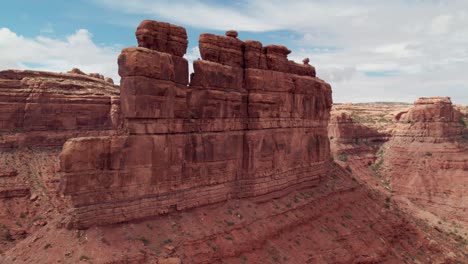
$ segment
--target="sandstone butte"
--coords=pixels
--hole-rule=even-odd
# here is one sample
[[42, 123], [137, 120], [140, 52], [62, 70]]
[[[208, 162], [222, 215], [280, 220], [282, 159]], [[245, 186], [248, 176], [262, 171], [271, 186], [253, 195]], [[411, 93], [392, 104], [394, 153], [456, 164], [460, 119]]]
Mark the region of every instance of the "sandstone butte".
[[399, 116], [399, 120], [394, 130], [394, 136], [383, 148], [385, 159], [382, 163], [384, 174], [390, 181], [394, 190], [439, 216], [446, 219], [460, 221], [463, 226], [468, 228], [468, 141], [466, 125], [462, 120], [462, 113], [452, 105], [450, 98], [444, 97], [437, 97], [433, 98], [420, 98], [414, 102], [414, 106]]
[[[100, 74], [85, 74], [76, 68], [66, 74], [25, 71], [0, 71], [0, 169], [1, 206], [0, 213], [0, 263], [274, 263], [453, 263], [466, 260], [464, 250], [454, 238], [401, 209], [397, 203], [388, 204], [385, 194], [365, 184], [347, 168], [343, 169], [332, 160], [327, 128], [336, 125], [333, 135], [343, 145], [359, 142], [356, 138], [363, 134], [377, 142], [382, 142], [380, 133], [361, 127], [350, 136], [340, 125], [354, 126], [346, 113], [334, 117], [329, 127], [332, 102], [330, 85], [316, 77], [315, 69], [305, 58], [302, 65], [288, 60], [289, 49], [279, 45], [263, 45], [257, 41], [241, 41], [233, 29], [222, 36], [202, 34], [199, 40], [201, 59], [193, 62], [194, 71], [189, 77], [188, 62], [184, 57], [188, 45], [186, 29], [167, 23], [145, 20], [138, 27], [136, 33], [138, 47], [125, 48], [118, 58], [121, 91]], [[417, 116], [409, 112], [400, 118]]]
[[[361, 105], [337, 105], [332, 112], [329, 130], [332, 152], [338, 162], [370, 186], [378, 186], [383, 191], [387, 190], [390, 199], [396, 200], [400, 205], [421, 218], [429, 221], [439, 229], [444, 229], [459, 240], [464, 241], [468, 238], [468, 201], [466, 196], [468, 185], [468, 140], [467, 117], [465, 108], [454, 106], [449, 97], [423, 97], [416, 100], [413, 106], [401, 104]], [[359, 120], [354, 121], [352, 115]]]

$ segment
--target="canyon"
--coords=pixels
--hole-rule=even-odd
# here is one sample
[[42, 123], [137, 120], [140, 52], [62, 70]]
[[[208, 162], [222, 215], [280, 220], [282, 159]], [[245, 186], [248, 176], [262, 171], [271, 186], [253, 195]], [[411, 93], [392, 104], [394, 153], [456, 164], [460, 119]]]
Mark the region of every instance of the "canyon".
[[189, 73], [189, 63], [184, 57], [188, 42], [185, 28], [167, 23], [143, 20], [135, 32], [138, 47], [124, 48], [118, 58], [120, 86], [99, 74], [86, 74], [77, 69], [64, 73], [7, 70], [0, 72], [0, 185], [1, 263], [321, 263], [461, 263], [466, 260], [466, 234], [452, 234], [448, 223], [441, 226], [426, 219], [421, 208], [456, 224], [460, 233], [466, 225], [466, 185], [467, 175], [466, 110], [453, 107], [449, 98], [421, 98], [412, 106], [407, 104], [366, 106], [349, 104], [332, 106], [332, 87], [316, 76], [316, 71], [307, 58], [301, 64], [288, 60], [289, 48], [279, 45], [265, 45], [257, 41], [238, 39], [237, 31], [229, 30], [224, 36], [201, 34], [199, 40], [201, 58], [193, 62], [194, 73]]
[[368, 185], [386, 194], [413, 215], [425, 220], [440, 230], [444, 230], [463, 242], [468, 238], [466, 189], [468, 185], [468, 130], [466, 124], [466, 107], [453, 105], [449, 97], [423, 97], [416, 100], [414, 105], [400, 104], [379, 104], [335, 105], [332, 114], [332, 120], [329, 126], [331, 149], [337, 163], [350, 171]]

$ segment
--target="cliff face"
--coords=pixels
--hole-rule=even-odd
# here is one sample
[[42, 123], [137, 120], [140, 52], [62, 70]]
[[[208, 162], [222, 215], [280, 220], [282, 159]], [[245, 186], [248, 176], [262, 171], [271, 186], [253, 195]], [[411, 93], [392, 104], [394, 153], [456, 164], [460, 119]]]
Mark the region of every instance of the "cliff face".
[[22, 71], [9, 70], [0, 72], [0, 131], [2, 135], [0, 139], [0, 148], [34, 147], [39, 146], [60, 147], [67, 139], [81, 135], [98, 135], [107, 131], [116, 129], [119, 123], [119, 91], [117, 87], [102, 79], [75, 73], [56, 73], [33, 71]]
[[12, 70], [0, 71], [0, 223], [2, 227], [0, 231], [0, 252], [12, 247], [17, 241], [21, 241], [50, 220], [50, 216], [55, 215], [56, 209], [62, 206], [56, 195], [60, 175], [55, 173], [57, 169], [57, 158], [63, 144], [67, 139], [79, 136], [93, 136], [114, 134], [120, 123], [119, 89], [98, 74], [86, 75], [75, 68], [71, 73], [57, 73], [34, 71], [20, 71]]
[[366, 124], [360, 124], [354, 121], [352, 115], [351, 111], [339, 110], [334, 110], [332, 113], [330, 122], [328, 128], [328, 132], [331, 142], [339, 144], [369, 145], [373, 143], [385, 141], [389, 135], [385, 133], [377, 131], [377, 130]]
[[315, 77], [315, 69], [306, 62], [303, 66], [287, 60], [288, 49], [283, 46], [262, 46], [260, 42], [238, 40], [234, 32], [228, 32], [227, 37], [208, 34], [200, 35], [200, 51], [203, 59], [194, 62], [194, 72], [189, 81], [187, 61], [182, 57], [187, 47], [187, 36], [184, 28], [154, 21], [142, 21], [136, 32], [139, 47], [124, 49], [118, 59], [121, 82], [121, 101], [123, 117], [126, 121], [128, 134], [124, 136], [81, 138], [69, 140], [64, 146], [60, 159], [60, 167], [63, 174], [61, 182], [62, 191], [71, 201], [71, 224], [81, 228], [93, 225], [120, 222], [218, 202], [232, 198], [283, 194], [299, 188], [315, 185], [329, 170], [329, 145], [326, 128], [332, 101], [330, 85]]
[[466, 195], [468, 184], [468, 142], [465, 137], [466, 129], [460, 111], [453, 107], [449, 98], [419, 98], [408, 112], [402, 115], [394, 132], [394, 136], [385, 146], [382, 174], [390, 180], [392, 189], [397, 193], [409, 198], [417, 204], [444, 218], [462, 221], [466, 227], [468, 220], [468, 201]]
[[[467, 227], [467, 214], [468, 202], [465, 195], [468, 184], [468, 135], [462, 107], [454, 107], [448, 97], [434, 97], [432, 98], [419, 98], [412, 107], [390, 105], [386, 107], [371, 105], [360, 106], [350, 105], [339, 105], [332, 113], [332, 120], [329, 126], [331, 149], [336, 161], [342, 166], [353, 172], [360, 180], [385, 192], [391, 192], [392, 197], [401, 201], [400, 205], [412, 211], [416, 215], [431, 219], [443, 230], [447, 219], [456, 224], [450, 227], [466, 238], [466, 232], [462, 231]], [[379, 139], [378, 135], [388, 134], [374, 142], [364, 140], [369, 139]], [[373, 122], [381, 118], [382, 122]], [[357, 138], [365, 142], [360, 144]], [[362, 112], [363, 107], [368, 110]]]
[[436, 143], [459, 138], [462, 136], [464, 128], [463, 119], [463, 114], [453, 106], [449, 97], [432, 97], [430, 98], [420, 98], [416, 100], [413, 107], [399, 116], [399, 122], [394, 132], [395, 136], [402, 137], [410, 137], [422, 142], [432, 142]]
[[78, 263], [84, 261], [96, 263], [175, 263], [325, 263], [455, 263], [464, 261], [463, 251], [442, 233], [428, 226], [424, 221], [417, 220], [398, 208], [395, 203], [379, 192], [373, 191], [352, 178], [350, 174], [336, 165], [315, 187], [305, 187], [274, 199], [265, 196], [230, 200], [226, 202], [176, 212], [129, 223], [118, 224], [95, 227], [85, 230], [70, 230], [55, 227], [56, 222], [52, 222], [36, 232], [5, 254], [5, 263]]

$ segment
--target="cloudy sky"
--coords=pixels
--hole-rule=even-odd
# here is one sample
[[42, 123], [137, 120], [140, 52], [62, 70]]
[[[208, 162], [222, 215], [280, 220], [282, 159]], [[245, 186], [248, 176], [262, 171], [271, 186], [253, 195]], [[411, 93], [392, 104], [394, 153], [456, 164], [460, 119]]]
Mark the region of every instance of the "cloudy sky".
[[136, 45], [134, 34], [137, 25], [143, 18], [170, 22], [186, 27], [189, 34], [189, 47], [186, 57], [190, 60], [198, 58], [198, 34], [205, 32], [220, 34], [229, 29], [239, 30], [239, 38], [260, 40], [265, 44], [284, 44], [293, 51], [288, 57], [299, 62], [305, 57], [309, 57], [319, 76], [332, 84], [334, 102], [396, 101], [413, 102], [418, 96], [451, 96], [455, 103], [468, 105], [468, 0], [309, 0], [251, 0], [225, 1], [203, 0], [91, 0], [73, 1], [53, 0], [35, 1], [17, 0], [3, 3], [0, 12], [0, 69], [35, 69], [55, 71], [66, 71], [76, 66], [86, 72], [99, 72], [118, 80], [116, 58], [123, 47]]

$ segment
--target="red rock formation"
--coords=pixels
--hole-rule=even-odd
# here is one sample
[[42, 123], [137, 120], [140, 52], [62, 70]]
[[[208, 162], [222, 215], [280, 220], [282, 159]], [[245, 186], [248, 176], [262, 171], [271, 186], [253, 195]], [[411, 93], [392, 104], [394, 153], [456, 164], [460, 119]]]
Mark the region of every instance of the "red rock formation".
[[[60, 175], [55, 173], [58, 156], [63, 143], [68, 139], [80, 136], [114, 135], [120, 123], [119, 89], [100, 78], [96, 79], [76, 70], [72, 73], [63, 74], [37, 71], [20, 71], [8, 70], [0, 72], [0, 209], [0, 252], [7, 250], [41, 227], [64, 205], [56, 195]], [[4, 263], [1, 255], [0, 262]]]
[[328, 133], [331, 141], [340, 144], [354, 144], [358, 145], [363, 144], [370, 144], [374, 142], [381, 142], [386, 140], [389, 135], [383, 134], [385, 133], [380, 133], [374, 129], [365, 125], [354, 122], [351, 112], [342, 110], [337, 110], [332, 112], [331, 119], [328, 128]]
[[[331, 152], [334, 158], [335, 162], [347, 170], [351, 172], [363, 182], [368, 183], [371, 187], [376, 184], [374, 179], [375, 173], [369, 169], [378, 159], [378, 151], [383, 143], [388, 140], [390, 134], [383, 132], [379, 132], [376, 128], [371, 126], [369, 122], [365, 122], [364, 118], [357, 113], [356, 108], [349, 104], [347, 105], [334, 106], [332, 111], [331, 120], [328, 127], [328, 131], [330, 142]], [[368, 111], [371, 108], [360, 106]], [[354, 117], [362, 122], [353, 121]], [[373, 120], [369, 117], [367, 121]]]
[[468, 202], [466, 198], [466, 189], [468, 185], [468, 142], [464, 136], [464, 127], [461, 121], [461, 113], [453, 107], [449, 97], [421, 98], [416, 101], [414, 107], [400, 117], [400, 121], [394, 132], [394, 136], [383, 148], [385, 152], [383, 166], [381, 173], [390, 180], [392, 189], [402, 196], [409, 198], [417, 204], [442, 217], [453, 219], [468, 223]]
[[449, 138], [461, 137], [464, 127], [460, 122], [462, 118], [462, 113], [452, 106], [450, 98], [446, 97], [432, 97], [430, 98], [420, 98], [414, 102], [414, 106], [406, 113], [402, 113], [399, 119], [399, 125], [395, 130], [395, 136], [412, 137], [422, 141], [436, 141], [445, 140]]
[[115, 99], [119, 96], [118, 88], [103, 81], [78, 73], [62, 74], [34, 71], [20, 71], [8, 70], [0, 72], [0, 131], [3, 135], [0, 139], [0, 148], [7, 148], [23, 146], [61, 146], [66, 139], [86, 134], [87, 131], [103, 131], [116, 129], [119, 122], [119, 101]]
[[137, 28], [136, 35], [139, 47], [147, 48], [153, 50], [170, 54], [176, 56], [181, 57], [185, 54], [187, 47], [188, 42], [185, 28], [167, 23], [163, 22], [157, 22], [149, 20], [143, 20]]
[[232, 199], [226, 202], [132, 222], [91, 228], [87, 230], [68, 230], [56, 227], [56, 222], [52, 222], [36, 232], [14, 248], [4, 254], [5, 262], [24, 263], [78, 263], [86, 261], [96, 263], [244, 263], [401, 263], [409, 262], [432, 263], [453, 263], [465, 261], [463, 247], [458, 247], [444, 234], [429, 226], [423, 221], [418, 221], [392, 203], [386, 203], [386, 196], [374, 191], [352, 179], [346, 171], [336, 167], [323, 177], [318, 185], [311, 188], [306, 187], [275, 199], [260, 197], [241, 199]]
[[[283, 46], [268, 46], [263, 49], [261, 43], [256, 42], [257, 56], [243, 48], [247, 44], [236, 38], [234, 32], [228, 32], [227, 37], [204, 34], [200, 36], [200, 50], [203, 60], [194, 61], [194, 73], [188, 86], [188, 62], [182, 58], [187, 43], [185, 29], [166, 23], [143, 21], [136, 32], [140, 48], [125, 48], [118, 59], [122, 93], [122, 111], [129, 135], [117, 137], [78, 138], [67, 141], [61, 154], [62, 190], [71, 200], [71, 224], [81, 228], [97, 224], [115, 223], [218, 202], [232, 198], [284, 193], [299, 188], [315, 185], [329, 170], [329, 146], [326, 129], [331, 105], [331, 86], [316, 77], [312, 66], [296, 64], [287, 60], [288, 49]], [[266, 63], [251, 64], [253, 54]]]

